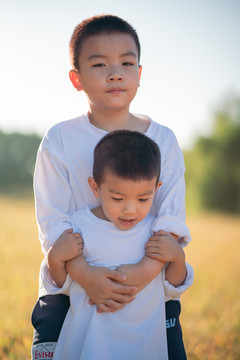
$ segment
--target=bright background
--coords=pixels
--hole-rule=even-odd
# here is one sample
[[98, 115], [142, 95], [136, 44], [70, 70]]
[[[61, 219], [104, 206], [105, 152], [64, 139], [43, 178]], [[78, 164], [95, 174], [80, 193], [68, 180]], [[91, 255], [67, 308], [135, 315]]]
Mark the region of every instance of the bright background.
[[[116, 14], [130, 22], [138, 31], [142, 47], [141, 63], [143, 67], [141, 86], [132, 106], [132, 111], [147, 114], [155, 120], [173, 129], [183, 150], [190, 149], [196, 139], [200, 140], [192, 150], [184, 152], [186, 166], [187, 204], [203, 198], [205, 187], [211, 185], [209, 198], [230, 198], [231, 193], [236, 201], [235, 212], [220, 212], [215, 203], [215, 213], [203, 207], [197, 213], [188, 210], [187, 221], [193, 240], [186, 250], [187, 260], [193, 265], [195, 274], [194, 284], [182, 298], [182, 310], [181, 319], [185, 344], [189, 360], [239, 360], [240, 348], [240, 268], [239, 264], [240, 204], [239, 140], [240, 100], [240, 0], [234, 0], [124, 0], [118, 1], [110, 0], [0, 0], [0, 232], [0, 306], [1, 310], [0, 333], [0, 360], [29, 360], [33, 331], [30, 321], [32, 309], [37, 298], [39, 268], [42, 257], [35, 218], [32, 188], [32, 167], [35, 160], [39, 137], [2, 133], [16, 131], [26, 133], [35, 132], [41, 135], [53, 124], [79, 115], [88, 109], [84, 95], [75, 91], [68, 78], [69, 67], [68, 44], [74, 27], [83, 19], [95, 14], [106, 13]], [[24, 197], [21, 188], [27, 186], [29, 192]], [[230, 106], [222, 101], [229, 95]], [[210, 135], [209, 139], [201, 139], [200, 135]], [[211, 129], [216, 118], [215, 130]], [[220, 108], [220, 116], [215, 111]]]
[[68, 47], [70, 37], [75, 26], [83, 19], [96, 14], [108, 13], [115, 14], [129, 21], [137, 30], [142, 47], [141, 63], [143, 67], [141, 86], [131, 109], [134, 112], [144, 113], [150, 116], [156, 121], [173, 129], [182, 147], [186, 149], [192, 145], [197, 135], [206, 134], [211, 130], [211, 114], [217, 105], [227, 93], [238, 93], [240, 89], [240, 48], [239, 44], [240, 24], [240, 0], [173, 0], [167, 1], [159, 0], [103, 1], [63, 0], [0, 0], [0, 41], [1, 45], [0, 68], [0, 129], [6, 131], [36, 132], [41, 135], [54, 123], [77, 116], [88, 109], [84, 95], [76, 92], [68, 78], [70, 67]]

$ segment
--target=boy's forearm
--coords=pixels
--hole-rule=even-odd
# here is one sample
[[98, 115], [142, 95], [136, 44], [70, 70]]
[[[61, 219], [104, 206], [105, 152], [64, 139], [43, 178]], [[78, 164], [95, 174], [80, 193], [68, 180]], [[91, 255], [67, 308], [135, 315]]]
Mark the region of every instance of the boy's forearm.
[[47, 255], [48, 265], [49, 271], [52, 278], [55, 283], [61, 288], [66, 280], [67, 274], [66, 265], [66, 261], [73, 259], [82, 254], [83, 240], [79, 233], [74, 233], [72, 228], [71, 228], [64, 231], [55, 242], [53, 246], [49, 250]]
[[184, 282], [186, 278], [187, 274], [187, 270], [185, 262], [185, 256], [182, 257], [173, 262], [170, 262], [167, 267], [165, 273], [165, 278], [172, 286], [176, 287], [181, 286]]
[[89, 275], [91, 271], [91, 267], [88, 264], [85, 259], [82, 255], [79, 256], [66, 262], [66, 269], [69, 274], [74, 281], [75, 281], [84, 288], [85, 288], [85, 282], [87, 278], [89, 282], [88, 275]]
[[50, 274], [53, 280], [56, 284], [58, 287], [62, 287], [66, 279], [67, 275], [67, 273], [64, 261], [56, 261], [55, 257], [52, 254], [51, 249], [52, 249], [51, 247], [47, 255], [47, 261]]
[[141, 260], [139, 263], [139, 265], [141, 268], [147, 281], [147, 283], [151, 282], [161, 271], [165, 265], [165, 262], [149, 258], [146, 254]]
[[118, 269], [127, 275], [127, 279], [124, 284], [127, 284], [132, 285], [137, 287], [139, 292], [141, 290], [148, 284], [160, 273], [163, 268], [165, 264], [166, 263], [158, 260], [155, 260], [145, 255], [138, 264], [121, 265]]

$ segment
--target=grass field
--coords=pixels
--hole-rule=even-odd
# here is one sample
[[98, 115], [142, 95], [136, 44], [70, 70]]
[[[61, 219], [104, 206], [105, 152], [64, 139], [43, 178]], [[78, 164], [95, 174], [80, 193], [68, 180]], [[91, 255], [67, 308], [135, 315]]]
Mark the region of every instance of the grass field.
[[[200, 215], [188, 216], [187, 222], [191, 230], [193, 240], [186, 250], [188, 260], [195, 268], [195, 282], [191, 289], [182, 297], [182, 313], [181, 320], [183, 327], [185, 345], [189, 360], [240, 360], [240, 288], [239, 284], [240, 274], [239, 258], [240, 248], [240, 218], [221, 215], [204, 214]], [[37, 228], [35, 222], [33, 199], [24, 200], [7, 197], [0, 197], [0, 227], [1, 231], [0, 274], [0, 306], [1, 310], [0, 333], [0, 359], [4, 360], [9, 359], [15, 360], [30, 359], [30, 351], [32, 336], [32, 329], [30, 321], [31, 312], [37, 297], [39, 267], [42, 257], [37, 235]]]

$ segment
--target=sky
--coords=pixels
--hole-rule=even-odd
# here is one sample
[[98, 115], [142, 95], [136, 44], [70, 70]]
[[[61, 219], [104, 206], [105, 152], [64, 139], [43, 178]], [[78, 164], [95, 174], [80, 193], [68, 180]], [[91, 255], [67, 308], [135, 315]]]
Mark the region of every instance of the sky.
[[142, 49], [141, 64], [143, 68], [140, 88], [131, 106], [131, 112], [146, 114], [159, 123], [171, 128], [176, 135], [182, 149], [190, 149], [198, 135], [207, 135], [211, 132], [212, 120], [214, 111], [229, 93], [240, 94], [240, 0], [124, 0], [119, 1], [107, 0], [90, 0], [0, 0], [0, 42], [1, 46], [0, 59], [0, 129], [7, 132], [18, 131], [25, 133], [37, 133], [42, 136], [48, 128], [58, 122], [76, 117], [87, 111], [87, 104], [84, 94], [75, 90], [68, 77], [70, 66], [68, 48], [71, 35], [76, 25], [88, 17], [105, 13], [117, 15], [130, 22], [137, 31], [140, 39]]

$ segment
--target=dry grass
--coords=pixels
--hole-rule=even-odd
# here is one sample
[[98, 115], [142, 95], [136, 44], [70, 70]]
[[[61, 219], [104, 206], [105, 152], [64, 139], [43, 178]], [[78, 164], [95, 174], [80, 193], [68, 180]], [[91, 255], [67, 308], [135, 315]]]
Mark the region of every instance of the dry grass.
[[188, 358], [192, 360], [200, 359], [219, 360], [235, 360], [240, 359], [240, 289], [239, 285], [240, 271], [239, 263], [240, 243], [240, 218], [220, 215], [205, 214], [188, 219], [188, 223], [191, 230], [193, 241], [186, 250], [188, 261], [194, 266], [195, 274], [195, 282], [191, 289], [183, 296], [182, 303], [183, 310], [182, 321], [184, 332], [184, 339], [188, 354]]
[[30, 320], [31, 312], [37, 297], [38, 285], [38, 275], [39, 267], [42, 257], [40, 247], [37, 236], [37, 229], [35, 219], [33, 204], [33, 200], [24, 200], [9, 198], [0, 198], [0, 222], [1, 234], [0, 271], [0, 291], [1, 295], [0, 300], [1, 315], [0, 334], [0, 359], [12, 359], [16, 360], [25, 359], [29, 359], [32, 337], [32, 330]]
[[[240, 359], [240, 289], [239, 285], [240, 271], [239, 261], [240, 245], [239, 239], [240, 229], [240, 218], [218, 215], [208, 215], [204, 214], [188, 218], [188, 224], [192, 233], [193, 241], [186, 250], [188, 260], [195, 268], [195, 282], [191, 289], [182, 298], [182, 322], [184, 333], [184, 338], [189, 360], [235, 360]], [[0, 197], [0, 227], [1, 231], [0, 274], [0, 300], [1, 312], [0, 335], [0, 359], [5, 360], [10, 359], [14, 360], [29, 359], [32, 336], [32, 329], [30, 321], [31, 312], [37, 297], [39, 267], [42, 257], [40, 246], [38, 242], [33, 203], [32, 199], [22, 200]]]

